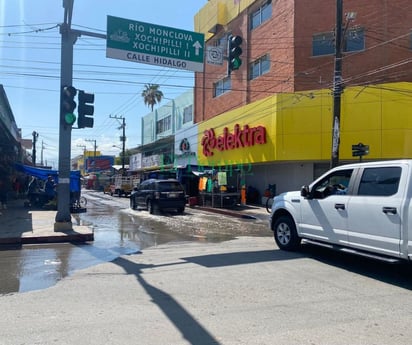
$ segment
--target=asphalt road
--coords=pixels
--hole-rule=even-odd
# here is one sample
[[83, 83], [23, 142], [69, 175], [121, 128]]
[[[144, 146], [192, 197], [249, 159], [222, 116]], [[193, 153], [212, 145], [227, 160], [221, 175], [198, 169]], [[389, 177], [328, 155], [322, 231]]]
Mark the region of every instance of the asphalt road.
[[219, 243], [194, 242], [167, 244], [145, 249], [139, 254], [121, 257], [112, 262], [102, 264], [82, 270], [46, 290], [0, 296], [0, 344], [197, 344], [289, 344], [325, 344], [329, 345], [350, 344], [410, 344], [411, 338], [412, 276], [410, 266], [404, 265], [389, 266], [378, 262], [307, 246], [300, 253], [290, 253], [276, 250], [273, 239], [262, 237], [241, 237], [235, 240]]

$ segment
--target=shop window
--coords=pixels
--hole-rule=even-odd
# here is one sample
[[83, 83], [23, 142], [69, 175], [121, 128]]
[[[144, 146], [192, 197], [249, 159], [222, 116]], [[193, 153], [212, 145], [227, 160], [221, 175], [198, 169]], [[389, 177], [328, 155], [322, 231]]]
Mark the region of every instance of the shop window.
[[183, 110], [183, 124], [188, 122], [192, 121], [193, 117], [193, 105], [192, 105], [185, 107]]
[[156, 134], [160, 134], [167, 131], [171, 129], [171, 115], [157, 121], [156, 126]]
[[252, 30], [258, 27], [263, 23], [272, 17], [272, 2], [268, 1], [251, 14], [250, 20], [251, 26], [251, 30]]
[[[335, 53], [335, 37], [334, 32], [326, 32], [322, 33], [313, 35], [312, 48], [312, 55], [315, 56], [330, 55]], [[364, 50], [365, 46], [365, 42], [364, 29], [358, 27], [351, 29], [347, 30], [344, 39], [342, 48], [343, 52], [348, 52], [359, 51]]]
[[217, 97], [231, 90], [231, 78], [229, 77], [225, 77], [214, 84], [214, 97]]
[[264, 56], [251, 63], [250, 66], [249, 75], [251, 80], [256, 78], [270, 71], [270, 58], [268, 54]]

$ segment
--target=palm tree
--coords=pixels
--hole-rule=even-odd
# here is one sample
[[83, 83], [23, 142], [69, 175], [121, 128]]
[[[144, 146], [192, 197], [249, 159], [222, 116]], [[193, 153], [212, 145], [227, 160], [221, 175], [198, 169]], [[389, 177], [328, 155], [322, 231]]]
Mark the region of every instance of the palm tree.
[[159, 85], [157, 84], [147, 84], [146, 83], [145, 88], [142, 92], [141, 96], [143, 97], [145, 105], [147, 105], [151, 107], [151, 111], [153, 111], [153, 108], [155, 104], [160, 103], [163, 97], [163, 92], [159, 90]]

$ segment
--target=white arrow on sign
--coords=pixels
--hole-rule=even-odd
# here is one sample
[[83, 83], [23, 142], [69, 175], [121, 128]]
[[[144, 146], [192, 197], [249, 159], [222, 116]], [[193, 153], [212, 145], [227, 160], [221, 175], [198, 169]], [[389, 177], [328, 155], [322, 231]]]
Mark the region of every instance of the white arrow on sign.
[[195, 49], [195, 55], [199, 55], [199, 51], [201, 47], [202, 49], [202, 45], [198, 42], [200, 41], [196, 41], [193, 45], [193, 46]]

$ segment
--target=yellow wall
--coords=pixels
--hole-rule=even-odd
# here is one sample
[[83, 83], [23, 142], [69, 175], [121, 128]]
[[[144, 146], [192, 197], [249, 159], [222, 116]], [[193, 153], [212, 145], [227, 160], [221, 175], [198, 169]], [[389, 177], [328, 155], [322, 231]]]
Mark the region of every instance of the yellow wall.
[[344, 115], [342, 118], [342, 129], [344, 133], [341, 144], [346, 149], [344, 152], [345, 156], [351, 156], [350, 146], [359, 142], [370, 145], [370, 153], [366, 158], [371, 159], [412, 158], [412, 83], [393, 83], [372, 86], [352, 88], [345, 90], [342, 111]]
[[[228, 165], [238, 163], [252, 163], [266, 161], [270, 161], [275, 159], [274, 144], [271, 139], [275, 138], [276, 129], [276, 125], [274, 113], [276, 105], [276, 95], [262, 100], [258, 101], [241, 108], [234, 110], [213, 118], [205, 122], [199, 124], [198, 147], [198, 160], [200, 165], [208, 165], [212, 166]], [[245, 124], [250, 127], [265, 126], [267, 133], [267, 143], [265, 144], [223, 151], [214, 150], [214, 155], [206, 158], [202, 151], [203, 148], [201, 144], [202, 138], [205, 130], [213, 128], [216, 136], [222, 135], [224, 128], [228, 127], [230, 133], [233, 133], [235, 124], [239, 124], [242, 129]]]
[[234, 0], [209, 0], [207, 3], [195, 16], [194, 30], [197, 32], [204, 33], [206, 41], [207, 40], [214, 35], [208, 31], [216, 25], [216, 24], [225, 25], [238, 16], [240, 12], [241, 12], [251, 4], [257, 0], [239, 0], [237, 5]]
[[[199, 124], [199, 141], [198, 152], [199, 164], [212, 166], [277, 161], [309, 161], [330, 160], [331, 150], [333, 99], [329, 89], [295, 94], [279, 94], [231, 111]], [[370, 154], [364, 159], [412, 158], [412, 83], [394, 83], [363, 87], [346, 88], [342, 96], [340, 158], [344, 160], [358, 159], [352, 157], [352, 145], [362, 142], [370, 147]], [[242, 128], [246, 123], [249, 127], [266, 126], [267, 144], [224, 151], [214, 150], [213, 157], [204, 157], [201, 142], [205, 130], [213, 128], [217, 137], [222, 134], [225, 126], [232, 134], [235, 123]]]

